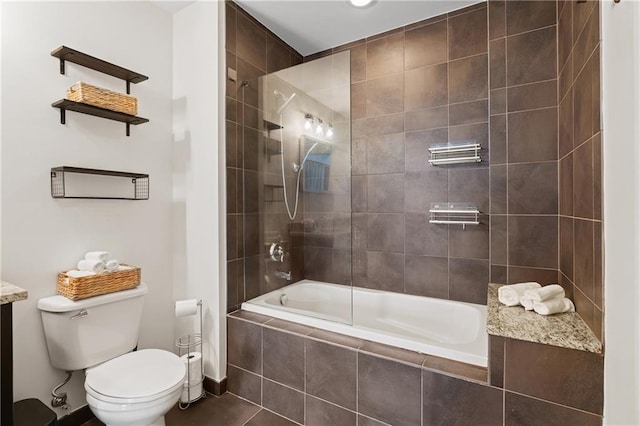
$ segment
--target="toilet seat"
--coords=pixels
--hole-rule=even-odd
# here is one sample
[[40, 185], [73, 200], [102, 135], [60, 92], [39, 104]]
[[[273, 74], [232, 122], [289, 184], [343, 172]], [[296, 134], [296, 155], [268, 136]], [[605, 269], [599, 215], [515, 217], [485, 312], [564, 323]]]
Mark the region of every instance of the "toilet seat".
[[104, 402], [120, 404], [142, 403], [158, 399], [173, 392], [184, 385], [186, 370], [184, 362], [176, 355], [167, 351], [156, 349], [145, 349], [120, 356], [88, 370], [85, 379], [85, 391], [94, 398]]

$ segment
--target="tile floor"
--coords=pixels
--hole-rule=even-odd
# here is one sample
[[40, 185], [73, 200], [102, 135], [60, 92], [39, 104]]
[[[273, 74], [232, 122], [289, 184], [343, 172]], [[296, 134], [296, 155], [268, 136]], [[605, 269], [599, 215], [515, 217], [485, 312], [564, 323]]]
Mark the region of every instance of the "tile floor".
[[[220, 397], [208, 394], [206, 398], [195, 403], [188, 410], [181, 410], [176, 406], [165, 416], [166, 426], [292, 426], [296, 424], [256, 405], [229, 393], [226, 393]], [[95, 419], [83, 424], [82, 426], [105, 426], [102, 422]]]

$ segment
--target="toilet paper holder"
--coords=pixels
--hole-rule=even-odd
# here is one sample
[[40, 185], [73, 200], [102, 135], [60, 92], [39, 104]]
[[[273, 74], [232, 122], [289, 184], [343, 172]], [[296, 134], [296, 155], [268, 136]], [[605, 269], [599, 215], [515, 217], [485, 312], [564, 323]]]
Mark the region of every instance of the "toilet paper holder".
[[[181, 410], [185, 410], [189, 408], [190, 404], [206, 396], [203, 385], [204, 379], [203, 339], [202, 336], [203, 322], [202, 305], [202, 300], [192, 299], [193, 300], [176, 301], [176, 307], [193, 304], [194, 309], [189, 311], [199, 314], [199, 329], [197, 332], [184, 335], [176, 339], [176, 346], [178, 350], [178, 355], [185, 361], [186, 365], [187, 374], [183, 389], [178, 405]], [[176, 316], [185, 316], [185, 314], [179, 314], [176, 308]]]

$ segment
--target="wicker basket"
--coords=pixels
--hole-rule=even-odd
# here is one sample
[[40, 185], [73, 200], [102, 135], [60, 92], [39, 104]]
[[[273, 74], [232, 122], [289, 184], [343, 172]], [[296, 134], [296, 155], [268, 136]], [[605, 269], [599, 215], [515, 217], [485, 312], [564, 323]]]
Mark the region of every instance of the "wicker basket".
[[67, 99], [77, 102], [83, 103], [102, 108], [133, 115], [137, 115], [137, 98], [129, 95], [123, 94], [105, 89], [82, 82], [78, 82], [67, 89]]
[[78, 300], [109, 293], [133, 288], [139, 285], [141, 281], [141, 271], [139, 267], [123, 264], [121, 266], [129, 267], [129, 269], [112, 272], [105, 272], [98, 274], [85, 277], [67, 277], [66, 271], [58, 273], [57, 282], [57, 293], [66, 297], [72, 300]]

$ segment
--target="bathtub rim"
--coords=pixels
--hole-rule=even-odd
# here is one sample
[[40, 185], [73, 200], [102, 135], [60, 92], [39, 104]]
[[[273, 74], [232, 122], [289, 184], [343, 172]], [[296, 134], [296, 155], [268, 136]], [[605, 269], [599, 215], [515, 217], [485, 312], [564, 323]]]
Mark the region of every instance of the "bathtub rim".
[[[289, 312], [254, 302], [258, 300], [263, 300], [275, 293], [283, 291], [283, 287], [242, 303], [240, 310], [251, 312], [311, 327], [319, 330], [323, 330], [354, 338], [394, 347], [426, 355], [483, 368], [487, 368], [489, 361], [488, 335], [486, 331], [486, 325], [487, 313], [486, 306], [467, 302], [452, 301], [430, 297], [404, 294], [364, 288], [353, 286], [360, 291], [379, 293], [390, 293], [394, 295], [405, 297], [430, 299], [438, 303], [447, 302], [471, 306], [479, 311], [485, 324], [479, 324], [479, 335], [476, 341], [484, 351], [483, 355], [473, 354], [450, 348], [435, 347], [434, 345], [426, 345], [432, 348], [428, 351], [424, 350], [425, 344], [415, 342], [407, 338], [399, 338], [386, 334], [383, 340], [379, 337], [381, 332], [376, 332], [366, 328], [357, 328], [348, 323], [336, 322], [326, 319]], [[340, 287], [345, 287], [338, 284], [334, 284], [305, 279], [291, 284], [291, 286], [307, 283], [315, 283]]]

